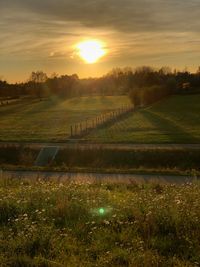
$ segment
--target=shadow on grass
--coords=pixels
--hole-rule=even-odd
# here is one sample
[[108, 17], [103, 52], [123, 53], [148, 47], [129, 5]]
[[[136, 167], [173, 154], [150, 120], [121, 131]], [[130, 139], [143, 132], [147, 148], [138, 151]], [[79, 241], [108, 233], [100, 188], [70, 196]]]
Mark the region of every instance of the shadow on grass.
[[100, 101], [102, 103], [105, 105], [107, 105], [111, 104], [112, 106], [113, 102], [111, 99], [111, 98], [105, 96], [101, 96]]
[[194, 143], [198, 141], [200, 141], [199, 140], [186, 130], [173, 121], [157, 113], [151, 112], [152, 111], [145, 109], [147, 110], [143, 110], [142, 113], [155, 127], [157, 129], [158, 133], [163, 134], [168, 136], [170, 142], [173, 143], [187, 142], [190, 143], [190, 142]]
[[52, 108], [55, 109], [55, 107], [62, 103], [63, 102], [65, 101], [63, 100], [62, 100], [56, 97], [57, 98], [52, 98], [45, 100], [40, 101], [39, 99], [39, 101], [36, 105], [32, 106], [33, 107], [29, 110], [27, 110], [26, 115], [36, 114], [41, 112]]
[[68, 104], [73, 104], [74, 105], [82, 103], [83, 99], [82, 97], [75, 97], [73, 98], [72, 98], [68, 100]]
[[108, 110], [112, 108], [114, 103], [112, 98], [111, 98], [107, 96], [98, 96], [100, 97], [95, 96], [93, 97], [86, 97], [82, 100], [84, 101], [83, 103], [86, 107], [88, 104], [90, 108], [90, 106], [95, 106], [99, 107], [100, 110]]
[[22, 112], [26, 112], [26, 110], [30, 109], [30, 106], [33, 105], [34, 105], [38, 103], [38, 100], [32, 100], [28, 101], [20, 101], [11, 105], [6, 106], [1, 108], [0, 111], [0, 115], [7, 115], [5, 116], [12, 114], [20, 114]]
[[84, 136], [84, 137], [92, 134], [98, 133], [98, 130], [104, 130], [109, 129], [108, 132], [110, 136], [110, 134], [112, 135], [111, 131], [110, 133], [110, 128], [114, 125], [122, 122], [129, 118], [129, 117], [133, 115], [133, 111], [131, 112], [129, 112], [121, 115], [116, 118], [114, 118], [98, 126], [94, 129], [91, 129], [90, 132], [86, 133]]

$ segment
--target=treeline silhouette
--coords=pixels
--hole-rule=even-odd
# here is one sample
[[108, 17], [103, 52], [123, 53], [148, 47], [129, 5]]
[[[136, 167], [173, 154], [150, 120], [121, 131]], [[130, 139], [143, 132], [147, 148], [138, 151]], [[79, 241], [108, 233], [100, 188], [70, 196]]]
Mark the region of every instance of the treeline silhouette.
[[69, 98], [77, 96], [94, 95], [122, 95], [126, 94], [130, 96], [135, 105], [146, 105], [156, 101], [167, 95], [179, 92], [194, 91], [198, 91], [200, 88], [200, 66], [194, 74], [186, 70], [182, 71], [171, 71], [171, 69], [167, 67], [163, 67], [157, 70], [151, 67], [143, 66], [133, 70], [128, 67], [122, 69], [120, 68], [116, 68], [100, 78], [95, 78], [79, 79], [78, 75], [75, 74], [71, 75], [60, 75], [54, 74], [49, 77], [42, 71], [32, 72], [28, 80], [23, 83], [10, 84], [0, 79], [0, 98], [18, 98], [23, 96], [34, 97], [41, 99], [52, 95], [56, 95], [65, 98]]

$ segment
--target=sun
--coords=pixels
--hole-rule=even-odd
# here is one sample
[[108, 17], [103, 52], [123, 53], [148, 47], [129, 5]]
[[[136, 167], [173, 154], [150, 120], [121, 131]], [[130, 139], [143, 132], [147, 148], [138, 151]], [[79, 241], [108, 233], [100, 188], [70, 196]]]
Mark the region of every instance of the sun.
[[106, 52], [101, 41], [95, 40], [86, 40], [88, 41], [84, 41], [76, 45], [77, 51], [78, 49], [78, 54], [85, 62], [89, 64], [93, 64], [95, 63], [106, 54]]

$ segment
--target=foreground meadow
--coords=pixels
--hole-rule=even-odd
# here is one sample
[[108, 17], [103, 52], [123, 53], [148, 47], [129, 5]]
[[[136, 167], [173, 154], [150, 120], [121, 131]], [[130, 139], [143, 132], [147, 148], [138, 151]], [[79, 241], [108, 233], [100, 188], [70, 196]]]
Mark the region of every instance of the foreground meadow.
[[114, 184], [110, 182], [103, 183], [73, 182], [59, 183], [51, 181], [2, 179], [0, 190], [0, 223], [1, 227], [0, 238], [0, 261], [2, 267], [7, 266], [70, 266], [135, 266], [180, 266], [200, 266], [200, 233], [199, 229], [200, 219], [200, 183], [180, 185], [169, 185], [152, 183], [138, 184], [134, 182], [125, 184], [121, 183]]

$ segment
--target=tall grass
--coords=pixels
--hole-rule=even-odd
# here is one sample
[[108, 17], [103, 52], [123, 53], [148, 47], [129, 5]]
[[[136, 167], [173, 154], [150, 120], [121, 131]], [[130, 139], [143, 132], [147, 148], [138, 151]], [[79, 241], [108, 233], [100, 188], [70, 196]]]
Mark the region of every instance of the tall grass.
[[200, 233], [199, 229], [200, 219], [200, 183], [187, 184], [180, 186], [150, 183], [143, 184], [131, 183], [127, 184], [97, 183], [90, 184], [86, 181], [82, 183], [60, 183], [24, 180], [2, 179], [0, 190], [1, 195], [0, 202], [0, 237], [0, 258], [1, 266], [74, 266], [136, 266], [164, 266], [199, 266], [200, 260]]
[[150, 150], [128, 150], [106, 149], [100, 147], [97, 149], [61, 149], [57, 155], [55, 161], [54, 166], [62, 166], [86, 168], [114, 168], [122, 169], [141, 168], [148, 169], [152, 168], [156, 169], [163, 169], [161, 168], [171, 169], [176, 168], [182, 170], [191, 170], [193, 169], [200, 170], [199, 166], [200, 150], [179, 150], [181, 149], [158, 150], [154, 149]]
[[20, 165], [29, 166], [33, 165], [35, 161], [40, 150], [39, 148], [32, 148], [26, 147], [22, 145], [21, 146], [9, 145], [1, 145], [0, 148], [0, 164]]
[[[194, 171], [200, 172], [199, 160], [200, 156], [200, 150], [196, 149], [167, 149], [129, 150], [106, 149], [100, 146], [95, 148], [82, 148], [78, 146], [71, 148], [64, 148], [59, 151], [53, 163], [49, 164], [48, 169], [65, 170], [75, 170], [77, 169], [87, 171], [99, 171], [118, 170], [127, 172], [130, 171], [137, 171], [166, 172], [183, 173], [181, 172], [190, 173]], [[31, 168], [33, 167], [38, 154], [40, 150], [39, 148], [33, 148], [13, 146], [0, 147], [0, 164], [6, 168], [19, 166], [17, 167]]]

